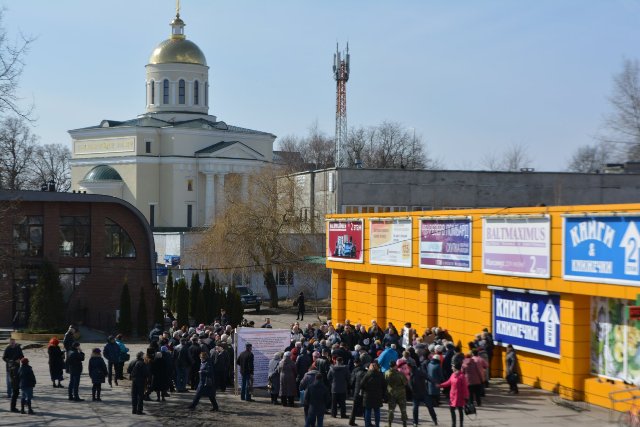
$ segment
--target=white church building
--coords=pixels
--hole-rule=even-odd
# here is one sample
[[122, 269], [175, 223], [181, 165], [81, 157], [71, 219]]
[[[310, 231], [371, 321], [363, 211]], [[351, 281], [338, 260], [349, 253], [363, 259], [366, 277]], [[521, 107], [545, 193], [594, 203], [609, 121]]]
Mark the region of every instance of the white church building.
[[275, 135], [268, 133], [230, 125], [209, 114], [209, 68], [204, 54], [196, 44], [186, 38], [184, 31], [185, 24], [178, 13], [171, 23], [171, 36], [154, 48], [146, 68], [146, 111], [136, 118], [122, 121], [104, 120], [98, 125], [68, 131], [72, 139], [72, 157], [71, 168], [72, 190], [115, 196], [130, 202], [142, 212], [155, 230], [200, 227], [210, 225], [216, 213], [223, 208], [225, 181], [234, 176], [242, 180], [242, 188], [246, 188], [246, 174], [272, 161]]

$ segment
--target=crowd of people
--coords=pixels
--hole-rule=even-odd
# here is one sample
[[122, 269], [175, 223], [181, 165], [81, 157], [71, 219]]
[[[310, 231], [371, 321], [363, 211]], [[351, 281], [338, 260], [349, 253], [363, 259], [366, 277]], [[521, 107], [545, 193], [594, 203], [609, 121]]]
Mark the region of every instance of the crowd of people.
[[[370, 325], [354, 324], [348, 320], [334, 325], [330, 320], [318, 326], [309, 323], [303, 327], [297, 321], [291, 326], [290, 345], [273, 355], [268, 367], [268, 388], [272, 403], [293, 407], [298, 399], [304, 409], [305, 426], [322, 427], [325, 414], [349, 419], [349, 425], [355, 426], [358, 418], [363, 417], [365, 426], [380, 426], [381, 408], [386, 401], [388, 408], [388, 422], [391, 426], [397, 409], [404, 427], [408, 424], [407, 402], [412, 402], [412, 419], [414, 427], [419, 424], [421, 406], [426, 407], [432, 422], [437, 425], [438, 419], [434, 408], [447, 401], [453, 425], [463, 426], [464, 407], [481, 406], [485, 388], [489, 386], [493, 353], [493, 338], [486, 328], [468, 343], [468, 352], [463, 353], [446, 330], [438, 327], [429, 328], [421, 336], [408, 322], [399, 330], [390, 322], [383, 328], [373, 319]], [[254, 369], [254, 356], [251, 342], [234, 358], [234, 331], [223, 308], [218, 319], [211, 325], [200, 324], [196, 327], [179, 326], [175, 320], [167, 331], [157, 324], [149, 334], [149, 345], [146, 351], [137, 353], [132, 361], [122, 335], [109, 336], [103, 349], [93, 348], [88, 363], [88, 373], [92, 383], [92, 401], [101, 402], [102, 384], [106, 382], [111, 386], [124, 378], [125, 368], [131, 382], [132, 414], [143, 414], [144, 401], [155, 400], [161, 402], [174, 393], [196, 392], [188, 409], [194, 410], [202, 397], [208, 397], [213, 411], [218, 411], [216, 393], [233, 385], [236, 365], [241, 375], [241, 400], [251, 401]], [[78, 392], [85, 357], [72, 325], [65, 335], [62, 350], [57, 339], [51, 339], [48, 348], [50, 375], [53, 388], [62, 388], [63, 371], [69, 374], [68, 399], [77, 402], [83, 401]], [[22, 412], [33, 413], [31, 406], [35, 377], [19, 346], [12, 340], [2, 355], [7, 367], [7, 395], [12, 398], [11, 409], [15, 413], [18, 393], [22, 396]], [[510, 393], [518, 393], [518, 364], [515, 351], [508, 347], [506, 361], [506, 376], [510, 386]], [[348, 414], [346, 400], [352, 399], [351, 410]], [[272, 327], [267, 318], [262, 327]]]
[[[303, 327], [297, 322], [292, 325], [290, 346], [274, 355], [269, 365], [269, 387], [272, 403], [291, 406], [298, 395], [303, 403], [306, 426], [322, 426], [325, 411], [333, 417], [349, 418], [349, 425], [355, 426], [357, 417], [364, 417], [365, 426], [380, 426], [380, 409], [385, 401], [388, 406], [388, 424], [392, 424], [397, 409], [404, 427], [408, 424], [407, 402], [412, 401], [412, 420], [415, 427], [419, 422], [419, 407], [426, 406], [433, 424], [438, 425], [438, 420], [434, 407], [439, 406], [443, 398], [448, 400], [453, 425], [463, 425], [464, 408], [481, 406], [485, 388], [489, 386], [494, 345], [493, 338], [486, 328], [468, 344], [469, 351], [465, 354], [454, 343], [447, 331], [437, 327], [430, 328], [421, 335], [407, 322], [400, 331], [390, 321], [384, 329], [374, 319], [368, 326], [346, 322], [334, 325], [330, 321], [315, 328], [311, 323]], [[508, 347], [507, 373], [517, 372], [517, 359], [513, 348]], [[347, 415], [346, 400], [349, 395], [353, 400], [351, 414]], [[511, 391], [517, 393], [517, 377]]]

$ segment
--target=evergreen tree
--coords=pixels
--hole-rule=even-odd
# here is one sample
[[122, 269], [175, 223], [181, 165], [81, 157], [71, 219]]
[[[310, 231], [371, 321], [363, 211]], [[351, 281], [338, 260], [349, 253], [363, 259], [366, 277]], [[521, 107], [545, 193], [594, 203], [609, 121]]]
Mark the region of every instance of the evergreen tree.
[[169, 308], [169, 309], [173, 311], [174, 307], [173, 308], [174, 290], [174, 282], [172, 272], [173, 271], [169, 270], [167, 278], [166, 286], [165, 291], [165, 300], [166, 304]]
[[176, 302], [176, 309], [177, 313], [176, 318], [180, 327], [184, 325], [189, 325], [188, 306], [189, 308], [189, 290], [187, 289], [186, 282], [182, 277], [178, 283], [177, 287]]
[[37, 286], [31, 296], [29, 325], [31, 329], [44, 329], [51, 332], [59, 332], [64, 331], [66, 310], [63, 309], [65, 305], [62, 288], [59, 278], [59, 272], [57, 268], [49, 262], [45, 261], [39, 271]]
[[207, 319], [205, 296], [204, 298], [205, 288], [201, 288], [198, 297], [196, 301], [196, 312], [195, 319], [197, 324], [202, 323], [208, 323]]
[[244, 311], [241, 300], [240, 293], [236, 289], [234, 285], [229, 290], [227, 295], [226, 302], [227, 307], [226, 310], [229, 316], [231, 325], [235, 328], [240, 324], [242, 320], [244, 315]]
[[155, 293], [154, 315], [154, 323], [159, 323], [164, 328], [164, 319], [163, 300], [158, 288], [156, 288]]
[[212, 301], [212, 294], [214, 291], [213, 287], [208, 270], [205, 272], [205, 276], [203, 288], [206, 291], [202, 294], [205, 300], [206, 318], [206, 323], [212, 323], [214, 314], [213, 310]]
[[132, 330], [131, 305], [131, 301], [128, 283], [127, 283], [126, 278], [121, 292], [120, 307], [120, 313], [118, 325], [118, 330], [122, 333], [126, 335], [130, 335]]
[[139, 337], [147, 336], [146, 335], [149, 329], [148, 320], [146, 300], [145, 292], [143, 287], [140, 288], [140, 294], [138, 310], [137, 325], [137, 333]]
[[197, 272], [191, 276], [190, 296], [189, 307], [189, 316], [196, 318], [197, 300], [200, 293], [200, 282], [198, 273]]

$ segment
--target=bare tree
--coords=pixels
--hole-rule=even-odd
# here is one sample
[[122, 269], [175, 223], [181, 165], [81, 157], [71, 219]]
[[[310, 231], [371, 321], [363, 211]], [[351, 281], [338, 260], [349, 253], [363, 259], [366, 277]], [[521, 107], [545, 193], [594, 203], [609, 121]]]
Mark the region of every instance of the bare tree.
[[25, 61], [25, 57], [31, 45], [35, 39], [21, 34], [17, 41], [11, 41], [8, 36], [6, 31], [2, 25], [4, 11], [0, 8], [0, 113], [12, 113], [24, 119], [31, 120], [33, 105], [25, 109], [18, 105], [20, 100], [18, 95], [19, 81], [24, 69]]
[[262, 273], [265, 286], [269, 294], [271, 307], [278, 307], [277, 285], [274, 273], [274, 269], [281, 265], [288, 266], [302, 262], [310, 249], [305, 236], [308, 232], [308, 223], [299, 218], [294, 208], [295, 200], [299, 193], [294, 177], [282, 175], [283, 170], [275, 167], [265, 167], [249, 177], [247, 196], [241, 193], [239, 180], [230, 180], [229, 185], [226, 189], [226, 203], [224, 212], [217, 216], [214, 225], [208, 229], [195, 252], [206, 256], [211, 260], [215, 260], [216, 266], [230, 270], [252, 270]]
[[322, 169], [334, 166], [334, 154], [335, 148], [333, 140], [320, 130], [317, 121], [310, 126], [306, 137], [299, 138], [294, 135], [288, 135], [280, 139], [278, 143], [280, 150], [281, 163], [287, 168], [289, 172], [293, 172], [311, 169]]
[[622, 66], [622, 71], [613, 77], [613, 90], [609, 99], [612, 109], [611, 113], [605, 118], [604, 124], [607, 131], [605, 135], [600, 137], [601, 141], [618, 145], [624, 152], [633, 157], [628, 160], [640, 160], [640, 152], [637, 148], [640, 144], [640, 63], [636, 60], [625, 59]]
[[530, 155], [526, 146], [518, 144], [514, 144], [507, 148], [508, 149], [499, 155], [495, 154], [485, 156], [481, 162], [482, 166], [487, 170], [494, 171], [521, 171], [522, 169], [531, 167], [532, 160]]
[[34, 154], [33, 163], [31, 168], [32, 172], [32, 187], [35, 189], [39, 188], [43, 183], [47, 183], [51, 181], [55, 184], [56, 191], [67, 192], [71, 187], [70, 166], [71, 152], [69, 148], [61, 144], [48, 144], [36, 147]]
[[431, 158], [426, 154], [423, 140], [421, 136], [402, 126], [399, 122], [385, 121], [379, 125], [367, 128], [361, 127], [351, 129], [349, 135], [347, 143], [347, 153], [350, 165], [354, 165], [358, 160], [364, 166], [370, 168], [424, 169], [436, 169], [442, 166], [440, 161]]
[[605, 165], [607, 163], [613, 160], [612, 151], [608, 144], [603, 142], [590, 145], [579, 147], [573, 155], [567, 168], [570, 172], [587, 173], [595, 173], [601, 170]]
[[33, 135], [25, 119], [18, 117], [7, 117], [0, 122], [0, 174], [2, 189], [19, 190], [29, 188], [32, 182], [31, 169], [33, 162], [33, 156], [36, 150], [36, 145], [37, 137]]

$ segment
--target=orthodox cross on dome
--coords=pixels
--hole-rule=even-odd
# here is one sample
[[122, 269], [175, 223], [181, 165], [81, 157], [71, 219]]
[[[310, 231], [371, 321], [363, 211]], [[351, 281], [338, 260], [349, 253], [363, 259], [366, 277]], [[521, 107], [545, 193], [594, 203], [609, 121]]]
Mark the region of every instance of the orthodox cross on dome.
[[171, 23], [172, 31], [171, 38], [178, 39], [185, 39], [184, 30], [184, 26], [185, 26], [184, 22], [180, 17], [180, 0], [176, 0], [176, 16]]

